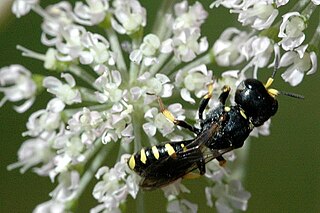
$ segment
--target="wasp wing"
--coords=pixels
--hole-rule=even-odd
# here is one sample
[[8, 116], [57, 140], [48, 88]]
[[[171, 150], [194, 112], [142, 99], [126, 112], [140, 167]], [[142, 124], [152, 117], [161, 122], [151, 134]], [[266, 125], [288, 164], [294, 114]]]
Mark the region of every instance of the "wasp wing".
[[189, 173], [198, 168], [198, 162], [202, 159], [206, 163], [217, 157], [221, 156], [222, 154], [231, 150], [212, 150], [208, 149], [205, 143], [213, 137], [219, 129], [221, 127], [217, 124], [214, 124], [208, 129], [202, 132], [197, 138], [192, 141], [188, 141], [174, 142], [177, 143], [183, 143], [187, 142], [185, 148], [182, 148], [173, 154], [164, 158], [160, 159], [153, 163], [148, 166], [145, 170], [143, 175], [144, 177], [140, 183], [140, 186], [146, 189], [153, 189], [165, 186], [182, 177]]

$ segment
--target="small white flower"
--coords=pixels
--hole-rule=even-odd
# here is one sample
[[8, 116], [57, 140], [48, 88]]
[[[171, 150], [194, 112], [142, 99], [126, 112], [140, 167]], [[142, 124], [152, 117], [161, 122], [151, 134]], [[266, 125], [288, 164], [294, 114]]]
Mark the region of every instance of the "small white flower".
[[96, 92], [96, 94], [98, 102], [102, 103], [106, 103], [108, 101], [112, 101], [110, 102], [116, 103], [120, 101], [123, 95], [123, 92], [119, 87], [122, 81], [122, 78], [120, 72], [116, 70], [112, 70], [111, 72], [109, 71], [104, 72], [101, 76], [96, 79], [95, 84], [99, 89], [99, 91], [103, 91], [101, 92]]
[[316, 5], [320, 5], [320, 0], [310, 0]]
[[198, 211], [198, 206], [196, 204], [192, 203], [189, 201], [185, 199], [180, 199], [182, 200], [176, 199], [169, 201], [169, 203], [167, 207], [167, 212], [172, 213], [197, 213]]
[[131, 105], [124, 104], [125, 106], [121, 104], [115, 104], [112, 109], [104, 112], [105, 120], [104, 125], [106, 129], [102, 136], [102, 142], [106, 144], [107, 143], [111, 141], [117, 142], [120, 138], [122, 143], [126, 143], [130, 142], [134, 137], [133, 132], [133, 128], [131, 123], [132, 117], [131, 119], [131, 114], [133, 110], [133, 106]]
[[248, 38], [248, 34], [235, 28], [227, 28], [220, 36], [218, 40], [214, 43], [213, 50], [217, 64], [221, 66], [232, 66], [236, 65], [240, 63], [244, 60], [244, 56], [240, 53], [240, 46], [245, 43]]
[[154, 64], [158, 62], [158, 59], [155, 57], [158, 50], [159, 50], [161, 43], [159, 39], [156, 35], [152, 34], [147, 34], [143, 39], [143, 41], [139, 48], [131, 52], [129, 57], [131, 61], [136, 62], [134, 63], [140, 64], [143, 59], [143, 61], [144, 65], [149, 66]]
[[211, 82], [212, 80], [212, 71], [208, 71], [206, 66], [204, 65], [200, 65], [198, 66], [193, 68], [187, 71], [181, 71], [181, 70], [176, 74], [175, 81], [176, 86], [182, 88], [180, 92], [181, 97], [186, 101], [192, 103], [194, 105], [195, 101], [191, 96], [191, 92], [194, 93], [197, 98], [199, 98], [203, 96], [208, 91], [207, 88], [207, 84]]
[[239, 13], [238, 21], [242, 23], [244, 26], [249, 25], [253, 28], [259, 30], [261, 30], [269, 28], [279, 13], [277, 9], [275, 9], [271, 3], [267, 0], [268, 1], [250, 1], [252, 2], [246, 4], [241, 10], [231, 10], [231, 12], [234, 12]]
[[305, 20], [303, 16], [298, 12], [291, 12], [282, 16], [283, 20], [280, 26], [280, 30], [278, 36], [278, 37], [283, 39], [279, 42], [284, 50], [289, 51], [287, 50], [292, 50], [297, 47], [300, 46], [305, 39], [305, 34], [302, 32], [305, 30], [306, 26]]
[[[84, 150], [85, 146], [82, 142], [79, 136], [68, 131], [66, 131], [56, 137], [52, 146], [53, 148], [57, 149], [59, 154], [55, 161], [57, 166], [57, 167], [56, 171], [59, 173], [63, 171], [67, 168], [67, 165], [73, 161], [73, 163], [80, 162], [81, 162], [83, 157], [82, 154]], [[62, 169], [58, 169], [59, 166]]]
[[54, 200], [51, 200], [47, 201], [38, 205], [33, 211], [33, 213], [45, 213], [43, 212], [50, 213], [64, 213], [66, 212], [65, 208], [65, 204], [62, 202]]
[[91, 111], [87, 108], [83, 108], [83, 110], [78, 112], [74, 114], [70, 120], [68, 121], [69, 129], [73, 132], [80, 132], [81, 136], [81, 139], [82, 143], [87, 144], [92, 144], [94, 140], [102, 134], [104, 130], [103, 126], [101, 125], [103, 121], [102, 115], [97, 111]]
[[12, 6], [12, 11], [16, 16], [18, 18], [27, 14], [31, 10], [34, 5], [38, 4], [39, 0], [15, 0]]
[[81, 26], [71, 25], [70, 25], [63, 28], [60, 33], [63, 39], [57, 41], [56, 46], [58, 52], [62, 54], [61, 55], [57, 55], [57, 58], [61, 61], [71, 61], [77, 58], [81, 55], [82, 52], [84, 47], [82, 41], [83, 36], [86, 35], [86, 29]]
[[195, 28], [200, 28], [200, 27], [204, 22], [208, 15], [208, 14], [204, 9], [200, 2], [195, 2], [195, 4], [191, 6], [188, 6], [188, 1], [185, 0], [180, 3], [175, 4], [174, 11], [175, 9], [175, 14], [176, 18], [173, 23], [173, 29], [174, 33], [178, 33], [186, 29]]
[[245, 67], [242, 71], [246, 71], [249, 67], [254, 66], [254, 72], [253, 77], [257, 79], [257, 74], [258, 68], [262, 68], [267, 66], [271, 57], [273, 54], [275, 50], [276, 46], [274, 46], [273, 41], [267, 37], [263, 36], [253, 36], [245, 42], [246, 43], [241, 46], [241, 53], [245, 56], [247, 60], [251, 60], [250, 61]]
[[48, 6], [45, 11], [46, 13], [43, 18], [44, 18], [43, 22], [41, 26], [42, 29], [41, 40], [42, 43], [48, 46], [53, 46], [55, 45], [63, 39], [63, 36], [61, 35], [62, 31], [61, 29], [63, 29], [73, 23], [72, 12], [72, 6], [69, 2], [65, 1], [63, 1], [52, 5]]
[[60, 76], [66, 80], [67, 84], [62, 83], [60, 80], [52, 76], [46, 77], [43, 81], [43, 86], [46, 87], [48, 92], [54, 94], [54, 95], [65, 103], [69, 105], [73, 104], [74, 103], [80, 103], [81, 101], [81, 96], [79, 90], [74, 88], [76, 84], [74, 79], [71, 75], [66, 73], [62, 73]]
[[145, 8], [143, 8], [137, 0], [115, 0], [112, 4], [114, 8], [114, 14], [113, 12], [114, 18], [111, 19], [112, 28], [113, 27], [118, 33], [122, 34], [126, 34], [130, 35], [136, 32], [146, 25], [146, 12]]
[[[225, 169], [226, 168], [221, 167], [217, 161], [215, 160], [212, 161], [207, 163], [206, 166], [206, 171], [205, 176], [210, 179], [216, 182], [217, 182], [221, 181], [224, 177], [226, 172]], [[207, 190], [206, 188], [205, 190]]]
[[162, 97], [169, 97], [172, 95], [172, 91], [174, 87], [170, 82], [170, 80], [166, 75], [159, 73], [154, 76], [153, 78], [149, 72], [145, 72], [143, 75], [139, 76], [137, 80], [141, 84], [141, 88], [146, 92], [150, 94], [156, 95]]
[[[104, 209], [109, 211], [113, 211], [119, 208], [119, 205], [124, 202], [129, 194], [134, 198], [138, 192], [137, 179], [130, 177], [135, 174], [128, 174], [126, 170], [128, 170], [127, 159], [131, 156], [126, 154], [121, 156], [120, 162], [116, 163], [114, 167], [110, 169], [107, 167], [103, 167], [98, 170], [96, 177], [101, 180], [94, 186], [93, 195], [101, 204], [90, 211], [93, 212], [99, 212]], [[132, 182], [129, 184], [127, 184], [129, 177]]]
[[307, 76], [308, 75], [315, 73], [317, 69], [317, 57], [315, 53], [315, 52], [308, 53], [306, 50], [307, 47], [308, 46], [304, 45], [297, 49], [297, 52], [291, 51], [285, 53], [281, 58], [279, 63], [279, 67], [288, 67], [286, 71], [281, 75], [282, 78], [292, 86], [295, 86], [299, 84], [302, 80], [306, 71]]
[[171, 184], [160, 189], [162, 189], [164, 193], [164, 195], [169, 201], [176, 198], [180, 193], [190, 193], [190, 190], [182, 184], [181, 185], [182, 178], [179, 178]]
[[58, 184], [54, 190], [49, 194], [52, 198], [54, 200], [59, 201], [64, 203], [73, 198], [79, 185], [80, 175], [77, 171], [68, 171], [60, 174], [58, 178]]
[[267, 64], [270, 58], [273, 51], [273, 46], [272, 42], [269, 38], [262, 36], [264, 37], [252, 36], [241, 48], [241, 52], [246, 58], [248, 60], [252, 57], [254, 57], [258, 67], [265, 67]]
[[276, 0], [275, 2], [278, 8], [279, 7], [285, 5], [290, 1], [288, 0]]
[[111, 51], [109, 51], [109, 47], [110, 47], [109, 43], [104, 37], [99, 34], [95, 34], [88, 32], [86, 33], [85, 33], [81, 39], [84, 48], [79, 54], [79, 59], [80, 63], [85, 64], [102, 64], [106, 63], [111, 66], [115, 65], [115, 57]]
[[8, 166], [9, 171], [10, 170], [19, 167], [21, 167], [20, 172], [23, 173], [30, 168], [38, 165], [41, 164], [45, 165], [46, 164], [52, 159], [55, 154], [47, 140], [49, 140], [49, 138], [43, 138], [37, 137], [39, 138], [34, 138], [26, 140], [21, 146], [18, 152], [18, 157], [19, 161], [15, 163]]
[[4, 92], [4, 96], [0, 102], [0, 107], [7, 101], [16, 102], [26, 100], [22, 105], [13, 107], [16, 111], [21, 113], [24, 112], [31, 107], [35, 99], [36, 89], [36, 85], [32, 78], [31, 72], [24, 67], [20, 65], [12, 65], [8, 67], [4, 67], [0, 69], [0, 92]]
[[24, 132], [23, 136], [24, 135], [26, 135], [35, 137], [40, 135], [45, 132], [49, 133], [54, 131], [60, 128], [62, 124], [61, 123], [61, 113], [66, 105], [60, 100], [61, 99], [55, 98], [48, 102], [46, 109], [39, 110], [31, 114], [28, 120], [27, 125], [28, 131]]
[[215, 184], [215, 186], [211, 188], [207, 187], [206, 189], [206, 193], [207, 201], [208, 205], [212, 205], [212, 195], [217, 198], [218, 198], [216, 202], [215, 203], [216, 208], [219, 213], [228, 212], [232, 212], [232, 208], [237, 209], [244, 211], [248, 208], [247, 207], [248, 201], [251, 196], [251, 194], [244, 189], [240, 181], [236, 180], [231, 180], [228, 184], [224, 184], [220, 182]]
[[[208, 49], [208, 43], [206, 37], [204, 37], [200, 38], [201, 34], [200, 35], [200, 30], [197, 28], [193, 28], [189, 29], [186, 29], [182, 31], [177, 35], [171, 39], [164, 41], [164, 45], [171, 45], [172, 49], [173, 50], [176, 57], [180, 60], [184, 62], [188, 62], [192, 60], [198, 55], [204, 52]], [[163, 46], [162, 49], [165, 50], [170, 50], [170, 48], [166, 46]]]
[[222, 5], [227, 8], [232, 8], [237, 9], [235, 8], [239, 9], [242, 8], [244, 3], [243, 0], [217, 0], [215, 1], [210, 4], [210, 8], [216, 7], [220, 7], [218, 6]]
[[88, 26], [96, 25], [102, 22], [104, 19], [109, 9], [109, 1], [107, 0], [86, 0], [87, 5], [86, 5], [82, 2], [77, 1], [75, 5], [74, 11], [75, 17], [74, 17], [77, 22], [84, 25], [90, 25]]

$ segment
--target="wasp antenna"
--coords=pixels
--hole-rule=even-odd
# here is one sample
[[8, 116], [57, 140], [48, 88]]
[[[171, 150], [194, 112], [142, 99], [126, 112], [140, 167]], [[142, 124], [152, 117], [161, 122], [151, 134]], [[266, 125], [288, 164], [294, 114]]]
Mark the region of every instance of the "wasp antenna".
[[276, 73], [277, 73], [279, 66], [279, 56], [277, 53], [275, 56], [274, 69], [272, 74], [271, 77], [272, 78], [274, 79]]
[[265, 85], [265, 89], [266, 88], [270, 87], [274, 80], [274, 78], [277, 72], [279, 64], [279, 55], [277, 54], [275, 54], [275, 56], [274, 69], [272, 74], [269, 78]]
[[284, 95], [295, 98], [300, 99], [304, 99], [304, 96], [303, 96], [299, 94], [291, 93], [283, 91], [279, 91], [279, 94]]

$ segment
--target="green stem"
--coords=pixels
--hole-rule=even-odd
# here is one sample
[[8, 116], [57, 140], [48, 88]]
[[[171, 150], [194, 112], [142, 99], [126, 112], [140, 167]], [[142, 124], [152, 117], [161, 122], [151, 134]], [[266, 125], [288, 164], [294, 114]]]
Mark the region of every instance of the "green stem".
[[76, 87], [79, 89], [81, 96], [82, 101], [97, 103], [98, 103], [97, 100], [96, 95], [95, 97], [94, 91], [91, 90], [87, 88], [83, 87]]
[[310, 0], [301, 0], [299, 1], [292, 7], [290, 11], [301, 11], [307, 4], [308, 2], [309, 4]]
[[[85, 107], [92, 111], [97, 111], [101, 112], [109, 109], [112, 107], [112, 103], [109, 103], [105, 104], [100, 104], [91, 106], [87, 106]], [[83, 110], [83, 106], [81, 107], [74, 108], [70, 109], [67, 109], [63, 110], [63, 114], [68, 118], [73, 117], [71, 116], [78, 112]]]
[[310, 2], [307, 6], [302, 12], [301, 14], [308, 20], [309, 20], [309, 19], [313, 13], [314, 11], [317, 7], [313, 2]]
[[171, 29], [168, 29], [167, 25], [164, 23], [166, 20], [165, 16], [169, 11], [172, 7], [172, 6], [175, 1], [169, 0], [163, 0], [160, 8], [158, 11], [153, 27], [151, 32], [155, 34], [159, 37], [160, 41], [163, 41], [166, 37], [167, 36], [171, 34]]
[[157, 73], [158, 73], [160, 69], [168, 59], [171, 55], [172, 54], [166, 54], [162, 53], [164, 54], [160, 54], [159, 59], [159, 63], [155, 64], [156, 65], [151, 66], [150, 71], [151, 76], [153, 76]]
[[144, 195], [142, 191], [139, 192], [141, 193], [138, 193], [136, 200], [137, 201], [136, 204], [137, 204], [136, 206], [137, 212], [142, 213], [146, 212], [145, 211], [144, 202]]
[[311, 51], [315, 51], [317, 53], [315, 54], [320, 54], [320, 48], [319, 50], [320, 44], [320, 15], [319, 18], [318, 25], [312, 38], [310, 42], [309, 43], [309, 47]]
[[[179, 70], [183, 71], [181, 72], [187, 71], [202, 64], [208, 64], [212, 63], [213, 65], [215, 62], [215, 60], [212, 49], [211, 51], [210, 49], [206, 54], [185, 65], [185, 66], [180, 69]], [[172, 73], [176, 73], [178, 71], [175, 71]]]
[[173, 72], [173, 70], [181, 61], [174, 56], [161, 68], [162, 69], [158, 72], [161, 73], [168, 75]]
[[[129, 76], [129, 84], [131, 85], [136, 81], [138, 74], [139, 70], [139, 66], [135, 63], [131, 61], [130, 65]], [[132, 44], [133, 49], [138, 49], [140, 44], [141, 38], [139, 37], [133, 39]]]
[[68, 209], [74, 209], [76, 206], [80, 197], [90, 182], [93, 178], [97, 171], [102, 165], [104, 162], [106, 157], [110, 152], [112, 150], [112, 146], [116, 143], [110, 143], [110, 145], [103, 145], [101, 141], [102, 140], [97, 140], [93, 149], [89, 151], [91, 152], [86, 153], [86, 159], [90, 159], [94, 156], [95, 157], [91, 163], [89, 167], [85, 172], [81, 178], [79, 185], [79, 186], [73, 199], [66, 204]]
[[136, 152], [140, 150], [142, 146], [141, 133], [141, 131], [142, 127], [141, 122], [139, 118], [141, 117], [140, 112], [142, 112], [142, 110], [138, 107], [134, 106], [135, 110], [132, 114], [132, 121], [134, 136], [134, 152]]
[[86, 71], [79, 67], [80, 66], [75, 65], [71, 65], [70, 67], [69, 65], [69, 71], [73, 74], [81, 79], [85, 82], [89, 84], [91, 86], [96, 89], [98, 89], [95, 85], [94, 83], [96, 79]]
[[[124, 57], [123, 55], [121, 46], [118, 39], [117, 35], [113, 29], [112, 27], [108, 27], [106, 31], [108, 39], [110, 43], [112, 51], [116, 54], [116, 64], [118, 69], [121, 73], [125, 73], [127, 70], [127, 69]], [[126, 76], [126, 73], [125, 75], [122, 76]]]

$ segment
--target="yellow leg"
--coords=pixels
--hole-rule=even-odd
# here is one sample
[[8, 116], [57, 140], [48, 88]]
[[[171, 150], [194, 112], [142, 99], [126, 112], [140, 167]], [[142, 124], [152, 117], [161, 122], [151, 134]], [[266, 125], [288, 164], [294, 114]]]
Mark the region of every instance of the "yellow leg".
[[198, 129], [197, 129], [184, 121], [180, 120], [177, 120], [174, 116], [170, 111], [166, 109], [160, 97], [159, 96], [157, 97], [160, 108], [161, 113], [170, 121], [175, 124], [182, 127], [187, 129], [197, 134], [198, 133]]
[[203, 175], [198, 174], [200, 173], [191, 172], [189, 173], [188, 173], [182, 177], [184, 178], [182, 179], [194, 179], [199, 178]]

